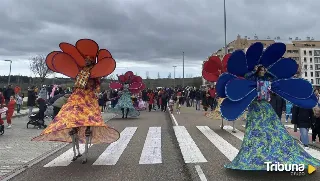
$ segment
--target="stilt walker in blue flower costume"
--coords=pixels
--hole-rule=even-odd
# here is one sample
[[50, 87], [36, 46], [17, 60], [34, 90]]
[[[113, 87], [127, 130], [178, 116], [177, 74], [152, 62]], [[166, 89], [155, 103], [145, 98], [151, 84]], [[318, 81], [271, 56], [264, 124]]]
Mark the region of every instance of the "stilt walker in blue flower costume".
[[133, 117], [137, 117], [141, 114], [140, 113], [133, 105], [131, 97], [131, 93], [137, 93], [142, 90], [141, 89], [145, 87], [145, 86], [142, 81], [142, 77], [134, 75], [132, 71], [128, 71], [123, 75], [118, 76], [118, 82], [111, 82], [109, 86], [112, 89], [120, 89], [121, 91], [121, 95], [118, 101], [118, 102], [114, 108], [110, 108], [108, 112], [110, 112], [114, 113], [118, 115], [122, 115], [122, 118]]
[[312, 165], [318, 167], [320, 166], [320, 161], [314, 158], [301, 147], [288, 132], [269, 103], [270, 92], [275, 93], [290, 102], [299, 107], [310, 109], [316, 106], [317, 100], [313, 92], [312, 85], [306, 80], [292, 77], [297, 73], [298, 67], [296, 61], [289, 58], [281, 58], [287, 49], [284, 43], [275, 43], [271, 45], [263, 52], [263, 43], [258, 42], [250, 46], [246, 53], [241, 50], [237, 50], [230, 56], [227, 67], [227, 72], [221, 75], [218, 80], [216, 88], [218, 95], [225, 98], [221, 105], [221, 114], [227, 120], [232, 121], [240, 117], [248, 106], [247, 121], [245, 134], [241, 148], [238, 154], [231, 163], [225, 165], [226, 168], [242, 170], [267, 170], [266, 162], [278, 162], [282, 164], [304, 164], [305, 166]]

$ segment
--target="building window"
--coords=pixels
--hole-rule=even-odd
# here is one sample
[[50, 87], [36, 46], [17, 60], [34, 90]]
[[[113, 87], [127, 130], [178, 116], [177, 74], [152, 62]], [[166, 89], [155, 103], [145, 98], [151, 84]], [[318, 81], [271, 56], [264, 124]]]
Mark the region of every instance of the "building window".
[[306, 55], [306, 50], [304, 50], [304, 55]]
[[320, 63], [320, 57], [314, 57], [315, 62], [313, 63]]
[[320, 85], [318, 84], [320, 84], [320, 79], [316, 79], [316, 84]]
[[313, 65], [310, 65], [310, 70], [313, 70]]
[[312, 51], [309, 51], [309, 56], [312, 56]]
[[299, 53], [299, 51], [297, 50], [292, 50], [292, 53]]
[[307, 72], [305, 72], [305, 77], [307, 77]]
[[313, 76], [313, 72], [310, 72], [311, 76], [312, 78]]
[[320, 70], [320, 65], [315, 65], [315, 70]]
[[305, 56], [304, 58], [304, 62], [306, 63], [307, 62], [307, 58]]
[[320, 72], [315, 72], [316, 77], [320, 77]]
[[304, 69], [306, 70], [307, 69], [307, 65], [304, 65]]
[[311, 80], [311, 84], [314, 84], [314, 82], [312, 78]]
[[310, 58], [310, 63], [312, 63], [312, 58]]
[[314, 50], [314, 56], [320, 56], [320, 50]]

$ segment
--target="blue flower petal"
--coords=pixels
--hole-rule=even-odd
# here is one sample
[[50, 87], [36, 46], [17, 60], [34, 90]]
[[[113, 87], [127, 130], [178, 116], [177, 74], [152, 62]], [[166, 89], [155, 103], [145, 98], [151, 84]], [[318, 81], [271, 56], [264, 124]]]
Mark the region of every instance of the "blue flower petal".
[[309, 97], [310, 98], [304, 99], [297, 99], [289, 95], [284, 93], [284, 92], [279, 91], [275, 93], [277, 94], [281, 97], [295, 105], [299, 107], [307, 109], [311, 109], [315, 107], [318, 103], [317, 97], [314, 94]]
[[263, 44], [261, 42], [257, 42], [253, 44], [248, 48], [248, 49], [246, 53], [246, 57], [248, 69], [249, 71], [253, 71], [255, 66], [258, 64], [263, 51]]
[[259, 64], [261, 64], [265, 67], [267, 68], [271, 65], [273, 64], [281, 58], [284, 54], [286, 50], [286, 45], [283, 43], [274, 43], [267, 48], [262, 55], [261, 59], [260, 60]]
[[305, 99], [310, 97], [313, 93], [313, 88], [311, 84], [307, 81], [303, 79], [296, 78], [292, 78], [290, 79], [282, 79], [274, 81], [271, 86], [272, 91], [278, 94], [280, 92], [281, 92], [297, 99]]
[[281, 59], [272, 65], [268, 68], [268, 72], [269, 72], [275, 76], [279, 79], [289, 78], [293, 77], [296, 73], [298, 69], [298, 65], [295, 60], [294, 60], [290, 58], [285, 58]]
[[255, 81], [251, 81], [244, 79], [233, 79], [228, 82], [226, 86], [226, 94], [229, 99], [233, 101], [238, 101], [244, 98], [245, 97], [257, 88], [257, 84]]
[[249, 73], [248, 68], [246, 62], [246, 58], [245, 53], [241, 50], [237, 50], [233, 52], [230, 57], [227, 64], [227, 68], [228, 72], [235, 75], [240, 77], [244, 77], [244, 76], [248, 71]]
[[239, 101], [232, 101], [229, 99], [228, 98], [224, 99], [221, 105], [220, 109], [222, 117], [227, 120], [232, 121], [236, 120], [239, 116], [240, 117], [245, 110], [257, 96], [257, 91], [252, 91], [249, 95]]
[[216, 91], [218, 96], [222, 98], [225, 98], [226, 96], [225, 91], [225, 87], [226, 85], [229, 81], [234, 79], [237, 78], [237, 77], [231, 74], [227, 73], [223, 73], [219, 78], [216, 84]]

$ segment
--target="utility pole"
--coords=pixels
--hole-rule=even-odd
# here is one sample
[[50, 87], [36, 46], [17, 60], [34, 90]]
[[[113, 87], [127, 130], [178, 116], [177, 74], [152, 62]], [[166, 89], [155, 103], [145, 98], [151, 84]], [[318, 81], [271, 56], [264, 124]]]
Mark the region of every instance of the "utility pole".
[[175, 76], [175, 70], [177, 66], [173, 66], [174, 70], [174, 89], [176, 87]]
[[185, 87], [184, 80], [184, 51], [183, 54], [183, 78], [182, 83], [183, 89]]
[[[224, 45], [225, 52], [225, 56], [227, 53], [227, 37], [226, 22], [226, 0], [224, 0], [224, 41], [225, 47]], [[222, 117], [221, 129], [224, 129], [224, 121]], [[234, 120], [233, 123], [233, 130], [232, 132], [236, 131], [235, 130], [234, 125]]]
[[3, 60], [9, 62], [10, 62], [10, 67], [8, 81], [8, 85], [10, 85], [11, 72], [11, 68], [12, 60]]

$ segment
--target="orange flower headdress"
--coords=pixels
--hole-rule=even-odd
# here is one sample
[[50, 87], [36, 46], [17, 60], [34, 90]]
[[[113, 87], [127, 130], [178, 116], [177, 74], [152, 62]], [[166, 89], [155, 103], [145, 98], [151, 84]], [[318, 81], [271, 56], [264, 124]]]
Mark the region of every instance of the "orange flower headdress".
[[76, 78], [83, 69], [88, 68], [90, 73], [89, 78], [98, 78], [106, 76], [110, 74], [114, 71], [116, 67], [116, 63], [111, 54], [108, 50], [104, 49], [99, 50], [99, 46], [95, 41], [88, 39], [81, 39], [76, 42], [75, 46], [68, 43], [60, 43], [59, 46], [62, 51], [54, 51], [48, 54], [46, 58], [46, 63], [49, 69], [55, 72], [60, 73], [64, 75], [72, 78]]

